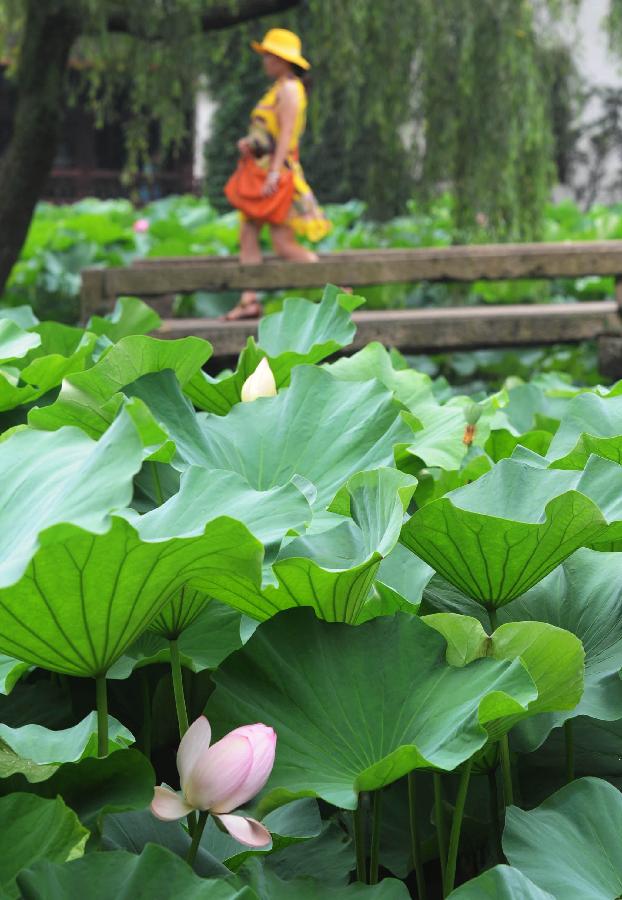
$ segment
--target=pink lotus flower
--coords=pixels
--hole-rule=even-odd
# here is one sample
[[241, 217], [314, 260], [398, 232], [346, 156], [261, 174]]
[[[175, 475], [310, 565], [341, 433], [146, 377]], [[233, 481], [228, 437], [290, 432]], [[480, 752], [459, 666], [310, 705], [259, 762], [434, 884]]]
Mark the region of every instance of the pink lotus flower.
[[157, 818], [167, 821], [178, 820], [194, 810], [209, 811], [237, 841], [251, 847], [263, 847], [271, 841], [269, 830], [252, 818], [227, 814], [247, 802], [263, 788], [274, 765], [276, 738], [275, 730], [260, 723], [238, 727], [210, 747], [211, 728], [206, 717], [201, 716], [190, 727], [182, 739], [177, 754], [177, 763], [181, 785], [181, 795], [164, 785], [155, 788], [151, 811]]
[[135, 233], [144, 233], [148, 231], [150, 226], [149, 220], [145, 218], [141, 218], [136, 220], [133, 224], [133, 229]]

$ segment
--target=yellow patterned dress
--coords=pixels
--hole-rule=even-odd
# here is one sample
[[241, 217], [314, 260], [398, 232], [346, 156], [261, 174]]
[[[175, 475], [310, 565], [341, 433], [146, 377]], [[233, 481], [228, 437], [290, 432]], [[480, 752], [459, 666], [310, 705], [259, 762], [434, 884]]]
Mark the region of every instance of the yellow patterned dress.
[[[296, 120], [285, 165], [292, 169], [294, 180], [294, 197], [289, 215], [284, 224], [288, 225], [299, 235], [318, 242], [330, 231], [331, 225], [317, 201], [305, 177], [299, 158], [299, 140], [305, 128], [306, 122], [307, 97], [305, 88], [300, 79], [295, 79], [299, 94], [299, 100]], [[277, 110], [279, 89], [281, 84], [278, 80], [266, 93], [252, 111], [249, 136], [258, 164], [268, 169], [274, 152], [280, 131]]]

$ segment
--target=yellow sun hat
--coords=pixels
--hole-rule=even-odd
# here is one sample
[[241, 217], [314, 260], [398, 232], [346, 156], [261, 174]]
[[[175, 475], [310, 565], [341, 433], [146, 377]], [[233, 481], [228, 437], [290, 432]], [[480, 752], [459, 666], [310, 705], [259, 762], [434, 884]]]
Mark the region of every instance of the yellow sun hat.
[[306, 70], [310, 69], [311, 65], [301, 54], [302, 48], [300, 38], [294, 33], [285, 29], [274, 28], [269, 30], [264, 37], [262, 42], [253, 41], [250, 46], [256, 51], [260, 53], [268, 53], [285, 60]]

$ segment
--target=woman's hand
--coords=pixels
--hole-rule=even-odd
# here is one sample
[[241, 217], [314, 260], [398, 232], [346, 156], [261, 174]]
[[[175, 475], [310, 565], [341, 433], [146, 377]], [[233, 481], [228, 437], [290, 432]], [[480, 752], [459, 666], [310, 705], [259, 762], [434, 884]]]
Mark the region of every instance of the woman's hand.
[[252, 143], [250, 137], [244, 137], [237, 142], [237, 146], [239, 151], [242, 156], [247, 156], [251, 154], [252, 150]]
[[272, 169], [268, 172], [262, 191], [262, 196], [271, 196], [277, 191], [280, 179], [280, 172], [276, 170]]

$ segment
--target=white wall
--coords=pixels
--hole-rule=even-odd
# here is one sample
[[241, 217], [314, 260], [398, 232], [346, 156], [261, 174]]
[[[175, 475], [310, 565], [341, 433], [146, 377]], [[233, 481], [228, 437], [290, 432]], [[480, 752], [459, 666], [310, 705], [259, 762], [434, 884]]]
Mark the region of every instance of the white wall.
[[193, 164], [193, 178], [196, 183], [202, 183], [206, 176], [205, 153], [205, 145], [210, 136], [212, 120], [217, 105], [210, 97], [207, 91], [205, 80], [201, 80], [195, 98], [194, 131]]
[[[557, 27], [560, 36], [567, 45], [573, 48], [574, 59], [581, 77], [587, 89], [591, 87], [603, 87], [622, 88], [622, 62], [619, 57], [611, 53], [608, 46], [608, 38], [605, 27], [605, 20], [610, 4], [620, 0], [582, 0], [578, 13]], [[610, 202], [622, 200], [622, 194], [619, 190], [616, 196], [608, 186], [622, 168], [622, 157], [616, 154], [607, 159], [602, 186], [596, 199], [601, 202]], [[589, 165], [585, 163], [577, 163], [569, 185], [558, 187], [555, 192], [557, 198], [580, 193], [586, 182]], [[586, 106], [581, 119], [586, 122], [594, 121], [602, 107], [599, 99], [593, 98]], [[583, 141], [578, 148], [588, 153], [590, 144]]]

